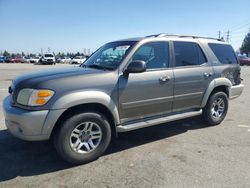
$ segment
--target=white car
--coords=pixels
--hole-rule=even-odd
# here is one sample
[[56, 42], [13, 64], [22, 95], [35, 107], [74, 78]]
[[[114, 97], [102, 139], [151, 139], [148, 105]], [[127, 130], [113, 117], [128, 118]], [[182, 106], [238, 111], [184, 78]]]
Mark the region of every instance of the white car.
[[33, 57], [32, 56], [29, 60], [30, 63], [38, 63], [41, 57], [37, 56]]
[[70, 63], [73, 64], [83, 64], [81, 63], [85, 62], [86, 59], [88, 59], [84, 56], [75, 56], [71, 61]]
[[56, 63], [55, 56], [51, 53], [45, 53], [41, 58], [39, 62], [42, 64], [51, 64], [51, 65]]
[[60, 63], [65, 63], [63, 64], [70, 63], [71, 62], [71, 58], [69, 57], [62, 57], [58, 59], [59, 64]]

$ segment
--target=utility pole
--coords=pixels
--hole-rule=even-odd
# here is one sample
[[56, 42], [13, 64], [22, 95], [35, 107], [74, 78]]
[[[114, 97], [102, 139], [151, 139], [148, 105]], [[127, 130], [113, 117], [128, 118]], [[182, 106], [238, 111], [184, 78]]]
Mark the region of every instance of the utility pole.
[[221, 31], [218, 31], [218, 38], [221, 39]]
[[226, 41], [229, 42], [230, 35], [230, 31], [228, 30], [226, 33]]

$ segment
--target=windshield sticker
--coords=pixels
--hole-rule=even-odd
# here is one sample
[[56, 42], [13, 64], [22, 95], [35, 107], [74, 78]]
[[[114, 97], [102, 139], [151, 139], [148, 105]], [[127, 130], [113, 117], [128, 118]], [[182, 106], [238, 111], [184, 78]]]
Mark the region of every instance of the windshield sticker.
[[123, 45], [125, 46], [120, 46], [116, 47], [116, 50], [126, 50], [131, 46], [129, 45]]

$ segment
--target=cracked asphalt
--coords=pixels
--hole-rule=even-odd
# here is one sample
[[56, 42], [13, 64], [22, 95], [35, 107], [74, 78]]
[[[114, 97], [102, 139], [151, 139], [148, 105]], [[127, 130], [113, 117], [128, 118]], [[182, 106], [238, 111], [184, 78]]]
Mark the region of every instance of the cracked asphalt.
[[48, 69], [71, 65], [42, 66], [38, 66], [27, 64], [0, 64], [0, 167], [0, 187], [92, 187], [144, 187], [175, 187], [179, 188], [185, 187], [196, 188], [206, 187], [211, 188], [215, 187], [250, 188], [250, 90], [250, 67], [242, 67], [242, 76], [245, 87], [242, 96], [230, 102], [229, 111], [225, 120], [220, 125], [211, 127], [206, 127], [198, 117], [160, 125], [125, 133], [120, 134], [118, 138], [112, 142], [106, 153], [97, 160], [88, 164], [77, 166], [70, 165], [61, 160], [55, 151], [51, 142], [28, 142], [17, 139], [10, 135], [5, 127], [1, 104], [4, 97], [7, 96], [7, 89], [12, 79], [19, 74], [42, 69]]

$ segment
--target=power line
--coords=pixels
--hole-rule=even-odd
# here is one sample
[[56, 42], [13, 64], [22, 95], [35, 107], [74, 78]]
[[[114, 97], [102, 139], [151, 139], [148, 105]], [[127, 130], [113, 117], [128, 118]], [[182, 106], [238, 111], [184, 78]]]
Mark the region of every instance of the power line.
[[250, 24], [250, 20], [248, 19], [240, 23], [236, 24], [232, 26], [231, 25], [231, 30], [233, 30], [239, 27], [241, 27], [241, 26], [246, 24], [246, 23]]
[[249, 23], [242, 25], [239, 27], [235, 29], [230, 29], [234, 31], [235, 31], [243, 29], [250, 26], [250, 21]]

